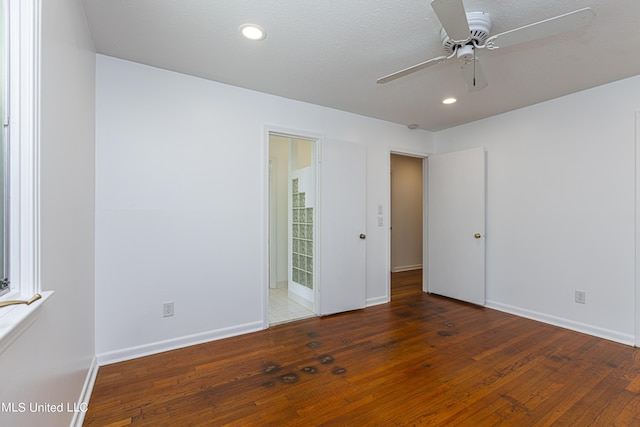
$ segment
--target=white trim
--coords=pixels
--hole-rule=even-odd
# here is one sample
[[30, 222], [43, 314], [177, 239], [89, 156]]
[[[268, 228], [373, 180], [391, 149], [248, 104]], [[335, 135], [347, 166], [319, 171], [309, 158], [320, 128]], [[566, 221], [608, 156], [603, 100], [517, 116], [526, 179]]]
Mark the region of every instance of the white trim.
[[426, 151], [407, 149], [397, 147], [393, 147], [389, 146], [389, 155], [394, 154], [410, 157], [422, 158], [423, 159], [430, 156], [435, 153], [428, 151]]
[[[315, 141], [314, 147], [316, 159], [315, 163], [316, 187], [318, 184], [318, 165], [320, 161], [320, 155], [319, 148], [320, 142], [324, 139], [324, 135], [320, 133], [269, 125], [263, 125], [263, 132], [261, 148], [262, 188], [261, 231], [262, 241], [262, 254], [261, 258], [262, 266], [261, 271], [262, 283], [261, 290], [263, 302], [263, 329], [270, 327], [269, 318], [269, 200], [269, 160], [270, 154], [269, 147], [271, 134], [284, 136], [292, 138], [297, 138]], [[315, 313], [319, 313], [319, 286], [320, 280], [319, 273], [314, 273], [314, 307], [310, 310]], [[318, 254], [318, 240], [317, 231], [314, 227], [314, 254]], [[317, 262], [315, 270], [319, 271], [319, 257], [313, 257]], [[316, 188], [316, 194], [318, 194], [318, 188]]]
[[262, 182], [261, 195], [262, 201], [261, 218], [260, 222], [261, 226], [261, 269], [262, 285], [260, 289], [262, 301], [262, 329], [269, 328], [269, 283], [270, 279], [269, 270], [269, 257], [270, 243], [269, 239], [270, 233], [269, 200], [269, 160], [270, 156], [269, 145], [269, 129], [263, 128], [263, 139], [260, 145], [262, 176]]
[[414, 265], [400, 266], [392, 268], [391, 271], [393, 273], [401, 272], [410, 271], [421, 269], [423, 268], [423, 264], [416, 264]]
[[[428, 211], [428, 157], [434, 154], [429, 151], [421, 151], [390, 146], [388, 150], [386, 161], [386, 168], [387, 178], [386, 182], [387, 188], [387, 192], [385, 212], [387, 213], [386, 217], [387, 231], [385, 238], [386, 254], [385, 276], [387, 293], [387, 302], [391, 300], [391, 286], [390, 273], [392, 272], [391, 265], [391, 237], [390, 232], [391, 220], [390, 216], [391, 212], [391, 155], [394, 154], [419, 158], [423, 159], [422, 160], [423, 190], [423, 262], [421, 268], [423, 268], [423, 292], [428, 292], [427, 269], [423, 267], [428, 265], [428, 229], [427, 225]], [[403, 271], [396, 268], [393, 272]]]
[[366, 307], [370, 307], [372, 306], [385, 304], [390, 302], [390, 297], [386, 295], [385, 296], [370, 298], [366, 299], [365, 303]]
[[423, 261], [422, 284], [422, 288], [423, 292], [427, 293], [429, 288], [429, 271], [428, 267], [429, 263], [428, 250], [429, 237], [428, 232], [429, 208], [429, 183], [428, 179], [429, 173], [429, 157], [425, 157], [422, 162], [423, 178]]
[[80, 396], [76, 405], [77, 410], [74, 413], [70, 426], [73, 427], [82, 427], [85, 416], [98, 372], [99, 367], [97, 357], [94, 356], [91, 362]]
[[37, 318], [45, 301], [53, 295], [53, 291], [41, 292], [42, 298], [34, 302], [27, 306], [23, 304], [2, 308], [3, 312], [0, 318], [0, 355], [10, 346], [12, 342], [33, 324]]
[[262, 321], [258, 321], [209, 331], [151, 343], [98, 354], [97, 358], [99, 366], [101, 366], [155, 354], [199, 344], [262, 330], [264, 329]]
[[635, 114], [635, 267], [635, 323], [635, 346], [640, 348], [640, 111], [636, 111]]
[[634, 336], [630, 334], [626, 334], [616, 331], [606, 329], [554, 316], [500, 303], [495, 301], [485, 300], [485, 307], [512, 314], [522, 317], [582, 333], [624, 344], [629, 345], [633, 345], [634, 340]]
[[40, 175], [40, 17], [41, 5], [40, 0], [9, 0], [9, 68], [8, 75], [9, 97], [8, 101], [9, 121], [8, 133], [9, 151], [9, 237], [9, 277], [12, 283], [12, 291], [2, 296], [1, 300], [28, 300], [37, 293], [43, 295], [41, 299], [30, 305], [17, 305], [0, 309], [0, 353], [34, 322], [43, 304], [54, 292], [41, 292], [40, 275], [40, 259], [39, 195]]
[[[20, 284], [20, 298], [27, 299], [40, 291], [39, 252], [39, 185], [40, 121], [40, 0], [23, 1], [19, 0], [10, 0], [10, 20], [15, 25], [10, 26], [10, 36], [13, 40], [10, 44], [10, 97], [9, 101], [10, 187], [10, 254], [19, 256], [11, 256], [9, 265], [11, 282]], [[14, 45], [19, 42], [19, 49]]]

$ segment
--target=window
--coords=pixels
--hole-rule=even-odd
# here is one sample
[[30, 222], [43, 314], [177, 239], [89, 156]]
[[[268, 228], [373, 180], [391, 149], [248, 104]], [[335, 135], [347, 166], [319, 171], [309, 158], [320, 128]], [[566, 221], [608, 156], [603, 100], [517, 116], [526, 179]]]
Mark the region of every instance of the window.
[[[8, 300], [27, 300], [40, 292], [39, 275], [38, 183], [39, 179], [39, 114], [40, 0], [0, 0], [2, 27], [0, 54], [2, 135], [0, 155], [0, 298], [0, 304]], [[0, 307], [0, 352], [35, 319], [33, 314], [51, 292], [47, 292], [39, 302], [28, 307], [24, 304]]]
[[37, 201], [36, 197], [38, 145], [38, 61], [39, 49], [37, 0], [2, 0], [4, 30], [2, 37], [2, 98], [3, 102], [2, 113], [3, 127], [0, 172], [0, 225], [1, 233], [0, 279], [6, 283], [0, 299], [15, 298], [29, 298], [38, 291], [36, 271], [37, 241]]

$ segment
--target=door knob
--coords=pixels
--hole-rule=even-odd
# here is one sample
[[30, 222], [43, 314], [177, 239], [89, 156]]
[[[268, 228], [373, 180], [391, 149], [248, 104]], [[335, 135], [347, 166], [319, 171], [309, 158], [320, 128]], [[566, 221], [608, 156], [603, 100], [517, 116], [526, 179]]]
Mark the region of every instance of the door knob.
[[360, 239], [365, 239], [366, 237], [366, 235], [365, 234], [361, 234], [359, 235]]
[[477, 239], [478, 239], [482, 237], [483, 236], [479, 233], [477, 233], [473, 236]]

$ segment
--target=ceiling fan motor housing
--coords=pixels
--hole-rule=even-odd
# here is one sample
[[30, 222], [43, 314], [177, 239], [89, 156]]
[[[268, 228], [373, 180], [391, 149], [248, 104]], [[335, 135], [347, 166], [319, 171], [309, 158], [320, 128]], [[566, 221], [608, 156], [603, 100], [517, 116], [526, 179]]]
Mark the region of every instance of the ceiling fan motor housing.
[[[470, 40], [463, 44], [472, 46], [475, 41], [475, 45], [483, 45], [489, 36], [491, 27], [491, 19], [489, 13], [481, 11], [475, 11], [471, 12], [467, 12], [466, 14], [470, 31]], [[441, 38], [444, 50], [450, 55], [457, 47], [462, 47], [463, 45], [459, 43], [455, 43], [447, 34], [443, 27], [441, 30]]]

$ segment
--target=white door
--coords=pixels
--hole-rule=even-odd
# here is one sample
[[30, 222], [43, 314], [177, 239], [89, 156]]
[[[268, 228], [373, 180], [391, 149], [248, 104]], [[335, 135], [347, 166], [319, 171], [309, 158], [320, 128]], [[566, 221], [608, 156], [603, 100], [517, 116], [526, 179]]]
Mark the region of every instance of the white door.
[[429, 292], [481, 305], [485, 304], [485, 152], [483, 148], [431, 156], [428, 160], [428, 287]]
[[320, 257], [319, 314], [324, 315], [364, 308], [366, 293], [366, 153], [364, 145], [326, 140], [321, 142], [320, 177], [320, 206], [319, 231]]

